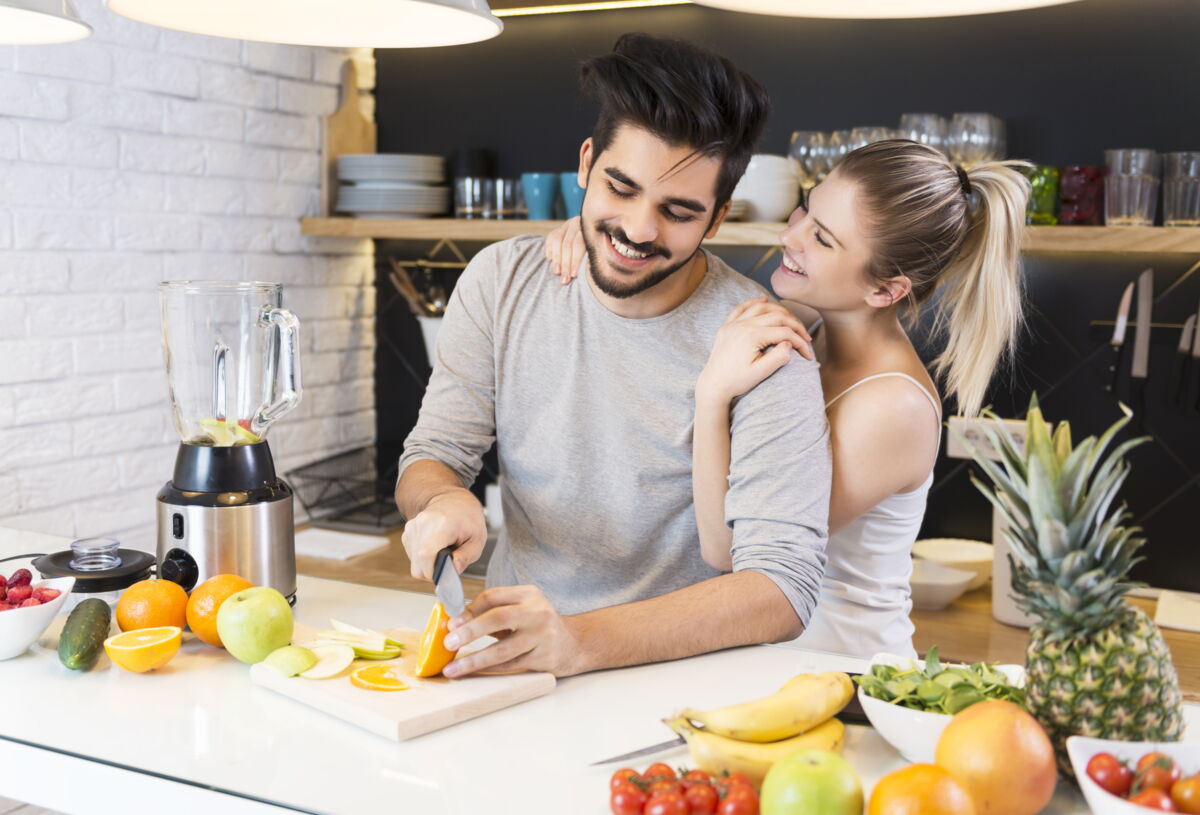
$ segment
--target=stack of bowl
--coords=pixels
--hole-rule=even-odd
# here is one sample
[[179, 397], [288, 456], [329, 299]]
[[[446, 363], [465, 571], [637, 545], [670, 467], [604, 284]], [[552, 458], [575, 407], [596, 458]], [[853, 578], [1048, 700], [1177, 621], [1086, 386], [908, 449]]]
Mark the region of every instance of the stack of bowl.
[[772, 222], [785, 221], [799, 204], [800, 196], [800, 172], [795, 160], [784, 156], [764, 154], [757, 154], [752, 157], [743, 176], [734, 191], [732, 198], [746, 203], [745, 219], [752, 221], [767, 221]]
[[449, 188], [444, 185], [445, 177], [444, 159], [440, 156], [407, 154], [349, 154], [340, 156], [337, 160], [339, 185], [336, 210], [360, 217], [389, 218], [416, 218], [447, 213], [449, 205]]

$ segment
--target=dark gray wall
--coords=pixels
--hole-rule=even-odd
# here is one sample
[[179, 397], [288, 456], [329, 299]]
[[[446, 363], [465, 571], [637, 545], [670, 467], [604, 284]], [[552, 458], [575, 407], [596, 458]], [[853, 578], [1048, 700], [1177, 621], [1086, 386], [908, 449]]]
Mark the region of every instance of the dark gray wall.
[[[674, 35], [705, 43], [757, 75], [772, 93], [775, 111], [763, 149], [783, 153], [790, 131], [894, 123], [903, 111], [983, 110], [1007, 120], [1011, 154], [1044, 163], [1099, 163], [1106, 146], [1146, 146], [1164, 150], [1200, 148], [1200, 110], [1191, 87], [1200, 71], [1200, 2], [1086, 0], [1065, 6], [1011, 14], [922, 21], [822, 21], [742, 15], [689, 6], [508, 20], [505, 34], [492, 42], [456, 48], [378, 53], [378, 111], [381, 152], [448, 152], [457, 146], [488, 147], [499, 153], [501, 174], [575, 168], [578, 145], [590, 130], [595, 111], [576, 94], [578, 61], [609, 49], [618, 35], [631, 29]], [[1196, 258], [1179, 255], [1133, 256], [1098, 254], [1028, 259], [1029, 323], [1014, 370], [997, 377], [990, 400], [1003, 415], [1020, 415], [1032, 390], [1038, 390], [1049, 418], [1071, 420], [1077, 437], [1100, 431], [1119, 416], [1115, 398], [1106, 392], [1108, 353], [1104, 335], [1090, 323], [1111, 318], [1122, 287], [1146, 266], [1154, 266], [1157, 293], [1173, 287], [1156, 306], [1155, 321], [1178, 324], [1200, 302], [1200, 275], [1183, 276]], [[1166, 387], [1177, 333], [1167, 330], [1153, 349], [1146, 425], [1155, 440], [1132, 454], [1133, 473], [1123, 494], [1149, 535], [1148, 558], [1134, 573], [1155, 585], [1200, 591], [1196, 522], [1200, 500], [1200, 414], [1168, 405]], [[379, 425], [381, 461], [393, 461], [415, 417], [427, 368], [417, 325], [380, 276]], [[989, 538], [990, 508], [969, 483], [964, 463], [941, 459], [923, 535]], [[762, 249], [722, 249], [733, 266], [749, 271]], [[429, 245], [380, 243], [380, 252], [412, 256], [428, 250]]]

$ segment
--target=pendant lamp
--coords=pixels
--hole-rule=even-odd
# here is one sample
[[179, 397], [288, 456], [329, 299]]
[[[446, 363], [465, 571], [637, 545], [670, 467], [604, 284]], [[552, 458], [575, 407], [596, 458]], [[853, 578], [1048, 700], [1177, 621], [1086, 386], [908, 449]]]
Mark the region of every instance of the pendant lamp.
[[453, 45], [485, 40], [500, 34], [504, 24], [491, 13], [486, 0], [105, 0], [109, 10], [127, 18], [157, 26], [199, 34], [256, 41], [327, 47], [402, 48]]
[[897, 18], [920, 18], [971, 15], [1013, 11], [1075, 2], [1079, 0], [693, 0], [698, 4], [727, 10], [781, 16], [820, 18], [874, 18], [878, 19]]
[[91, 34], [92, 28], [80, 18], [69, 0], [0, 0], [0, 44], [15, 45], [60, 43], [83, 39]]

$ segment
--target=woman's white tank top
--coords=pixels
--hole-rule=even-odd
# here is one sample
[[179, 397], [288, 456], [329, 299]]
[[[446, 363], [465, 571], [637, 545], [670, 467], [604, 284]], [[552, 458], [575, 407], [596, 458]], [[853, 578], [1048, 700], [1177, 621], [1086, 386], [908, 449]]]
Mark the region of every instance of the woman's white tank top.
[[[916, 658], [912, 640], [910, 581], [912, 570], [911, 551], [922, 522], [933, 475], [932, 470], [922, 485], [913, 491], [891, 495], [829, 538], [827, 548], [827, 564], [818, 605], [804, 633], [792, 643], [798, 647], [868, 658], [881, 651]], [[911, 376], [897, 371], [870, 376], [856, 382], [826, 403], [826, 410], [852, 390], [870, 381], [885, 377], [898, 377], [908, 380], [928, 398], [940, 425], [940, 406], [927, 389]]]

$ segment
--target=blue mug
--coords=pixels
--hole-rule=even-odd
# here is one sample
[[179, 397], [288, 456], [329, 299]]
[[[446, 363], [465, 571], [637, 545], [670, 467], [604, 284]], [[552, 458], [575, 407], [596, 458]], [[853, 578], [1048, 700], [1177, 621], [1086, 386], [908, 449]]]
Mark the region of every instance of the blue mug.
[[558, 179], [555, 173], [524, 173], [521, 177], [523, 191], [529, 220], [552, 220], [555, 202], [558, 191]]
[[560, 172], [560, 188], [565, 208], [565, 217], [569, 219], [580, 215], [585, 191], [577, 182], [577, 172]]

